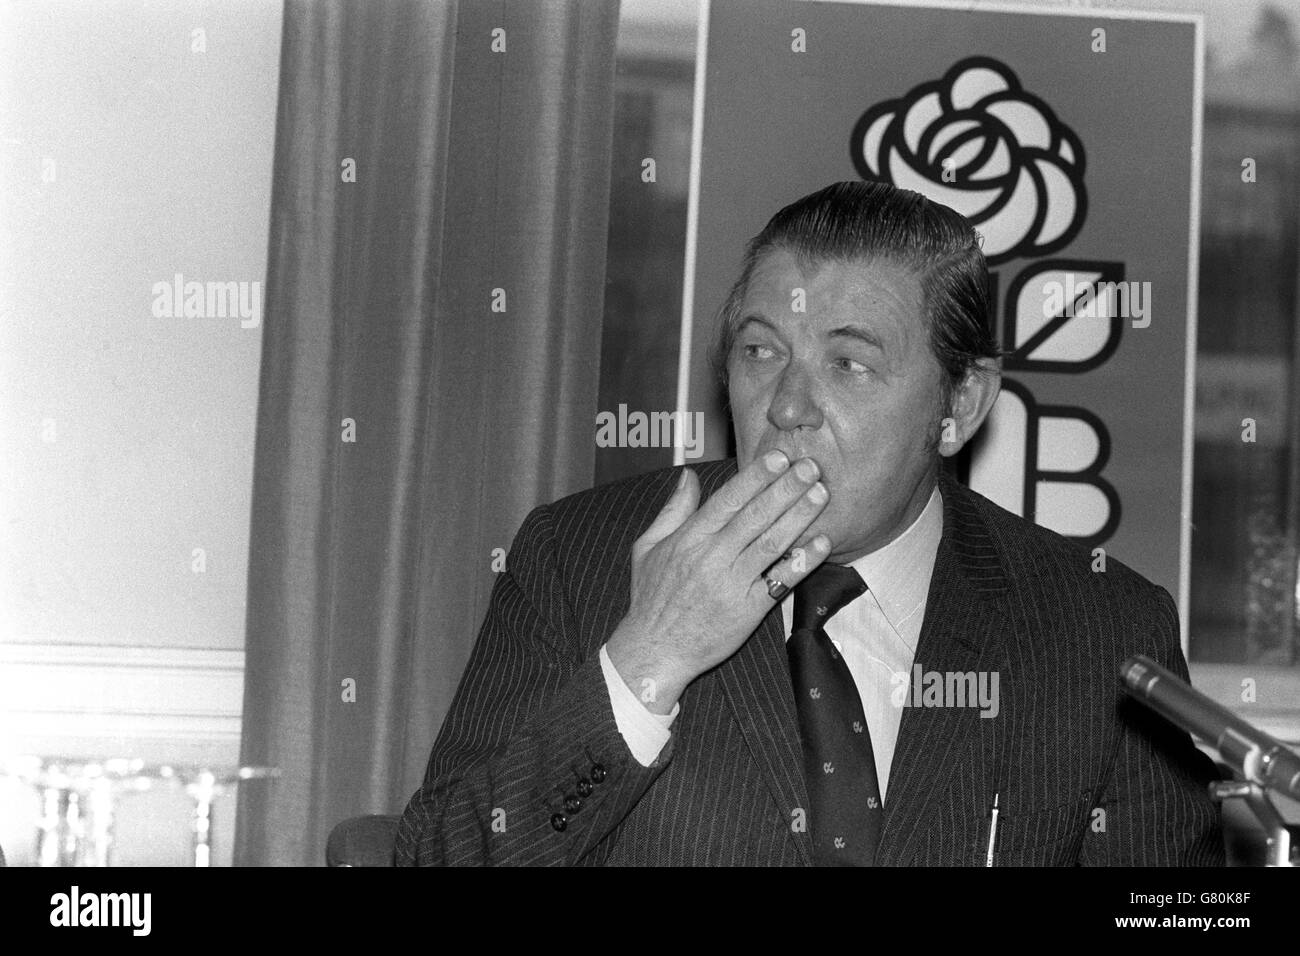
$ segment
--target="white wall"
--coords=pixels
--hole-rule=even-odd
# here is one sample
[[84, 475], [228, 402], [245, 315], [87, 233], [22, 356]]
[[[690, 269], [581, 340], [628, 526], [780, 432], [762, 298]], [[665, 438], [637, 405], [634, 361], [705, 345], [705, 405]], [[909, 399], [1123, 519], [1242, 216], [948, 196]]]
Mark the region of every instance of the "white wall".
[[[186, 280], [265, 283], [282, 6], [272, 0], [223, 0], [219, 2], [0, 2], [0, 608], [0, 758], [22, 752], [210, 763], [237, 759], [253, 448], [261, 327], [242, 328], [240, 318], [156, 318], [153, 286], [182, 272]], [[29, 832], [27, 813], [0, 805], [0, 840], [7, 849]], [[195, 573], [193, 552], [205, 551], [206, 571]]]

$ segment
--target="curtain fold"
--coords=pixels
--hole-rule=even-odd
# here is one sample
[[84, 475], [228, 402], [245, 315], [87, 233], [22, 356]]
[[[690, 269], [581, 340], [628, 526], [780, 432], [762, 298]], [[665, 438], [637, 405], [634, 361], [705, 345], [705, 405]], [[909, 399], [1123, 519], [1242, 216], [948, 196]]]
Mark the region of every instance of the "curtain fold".
[[330, 827], [350, 815], [399, 811], [415, 788], [485, 612], [495, 558], [532, 506], [591, 485], [610, 171], [617, 2], [542, 0], [535, 2], [289, 0], [285, 10], [252, 507], [242, 762], [280, 767], [279, 780], [240, 787], [235, 858], [238, 865], [319, 864]]

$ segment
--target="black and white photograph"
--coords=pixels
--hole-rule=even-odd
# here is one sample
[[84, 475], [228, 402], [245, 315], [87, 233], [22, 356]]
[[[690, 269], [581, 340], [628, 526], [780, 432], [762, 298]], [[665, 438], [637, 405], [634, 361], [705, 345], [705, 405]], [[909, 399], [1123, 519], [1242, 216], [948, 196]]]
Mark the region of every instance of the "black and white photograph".
[[[1300, 0], [2, 0], [0, 35], [0, 861], [14, 883], [44, 887], [27, 919], [48, 928], [145, 936], [191, 918], [160, 895], [189, 869], [560, 867], [739, 869], [850, 867], [955, 871], [941, 880], [1052, 882], [1048, 869], [1089, 868], [1094, 892], [1073, 910], [1113, 937], [1166, 927], [1241, 942], [1241, 930], [1283, 927], [1284, 911], [1234, 878], [1300, 863]], [[891, 881], [867, 874], [860, 886], [888, 901]], [[900, 906], [918, 907], [914, 882], [899, 883]], [[310, 892], [350, 892], [323, 873]]]

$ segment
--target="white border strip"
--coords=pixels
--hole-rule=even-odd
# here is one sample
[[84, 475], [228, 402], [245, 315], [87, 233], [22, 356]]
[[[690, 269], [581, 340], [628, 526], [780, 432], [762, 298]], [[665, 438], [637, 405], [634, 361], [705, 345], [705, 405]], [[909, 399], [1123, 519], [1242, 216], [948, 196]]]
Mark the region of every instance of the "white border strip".
[[27, 666], [34, 667], [89, 668], [97, 671], [107, 668], [132, 668], [153, 671], [177, 669], [204, 673], [227, 672], [242, 675], [245, 662], [244, 649], [150, 645], [118, 645], [65, 642], [10, 641], [0, 643], [0, 664], [9, 667]]
[[1188, 252], [1187, 327], [1185, 358], [1184, 410], [1181, 489], [1178, 600], [1181, 643], [1185, 659], [1190, 657], [1190, 594], [1191, 516], [1192, 511], [1195, 392], [1199, 281], [1199, 255], [1204, 99], [1203, 91], [1205, 55], [1203, 17], [1196, 15], [1193, 19], [1195, 27], [1195, 41]]
[[1182, 12], [1114, 9], [1072, 6], [1037, 6], [1029, 4], [986, 2], [979, 0], [792, 0], [792, 2], [823, 3], [852, 3], [864, 5], [953, 10], [963, 12], [981, 12], [1060, 16], [1089, 17], [1116, 20], [1198, 23], [1203, 23], [1203, 14]]
[[[709, 15], [710, 0], [700, 0], [693, 99], [693, 113], [686, 236], [676, 406], [678, 423], [687, 421], [691, 364], [693, 353], [693, 311], [695, 288], [702, 144]], [[673, 465], [678, 466], [685, 464], [685, 447], [680, 440], [681, 428], [678, 429], [679, 440], [675, 443]]]

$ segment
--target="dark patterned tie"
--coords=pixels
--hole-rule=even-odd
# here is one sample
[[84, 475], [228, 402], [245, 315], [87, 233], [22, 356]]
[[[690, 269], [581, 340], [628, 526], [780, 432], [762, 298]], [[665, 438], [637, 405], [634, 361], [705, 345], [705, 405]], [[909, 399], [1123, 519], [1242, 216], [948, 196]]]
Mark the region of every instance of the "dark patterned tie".
[[787, 646], [803, 745], [806, 782], [810, 799], [809, 818], [816, 865], [872, 865], [880, 832], [882, 805], [873, 752], [860, 695], [848, 668], [823, 627], [834, 614], [869, 589], [856, 570], [841, 565], [823, 564], [794, 589], [793, 628]]

